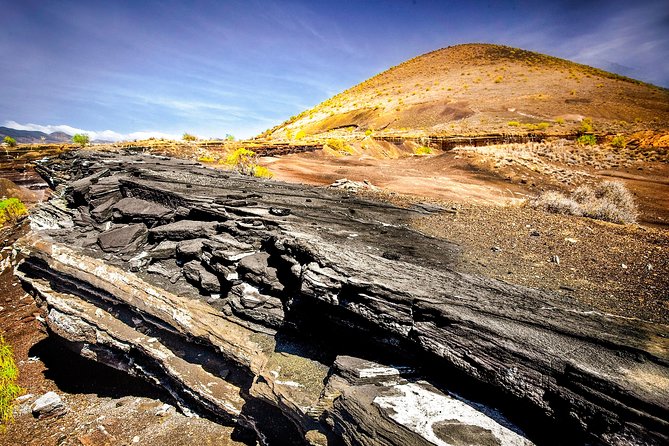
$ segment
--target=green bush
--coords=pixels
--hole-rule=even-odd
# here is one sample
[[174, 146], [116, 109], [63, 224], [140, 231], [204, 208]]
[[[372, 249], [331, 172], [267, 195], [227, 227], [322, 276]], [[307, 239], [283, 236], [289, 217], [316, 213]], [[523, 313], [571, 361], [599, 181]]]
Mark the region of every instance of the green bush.
[[589, 118], [585, 118], [581, 121], [580, 132], [583, 133], [589, 133], [593, 132], [593, 124], [591, 119]]
[[17, 198], [9, 198], [0, 200], [0, 226], [8, 222], [12, 222], [23, 215], [27, 214], [27, 210], [24, 204]]
[[414, 149], [414, 154], [419, 155], [429, 155], [433, 153], [432, 149], [429, 147], [425, 146], [421, 146]]
[[15, 383], [18, 378], [18, 369], [15, 363], [12, 349], [10, 345], [5, 342], [4, 338], [0, 334], [0, 434], [5, 432], [7, 424], [13, 420], [13, 407], [16, 399], [24, 390]]
[[581, 135], [581, 136], [577, 138], [577, 142], [582, 145], [596, 145], [597, 141], [596, 137], [593, 135]]
[[17, 143], [15, 139], [9, 136], [5, 136], [3, 141], [11, 147], [16, 147]]
[[78, 144], [82, 147], [84, 147], [89, 144], [90, 139], [88, 135], [86, 134], [74, 134], [72, 138], [73, 143]]
[[585, 185], [579, 187], [572, 192], [570, 196], [566, 196], [559, 192], [553, 191], [546, 192], [530, 203], [533, 207], [553, 213], [587, 217], [610, 222], [626, 224], [635, 222], [638, 214], [636, 204], [633, 196], [621, 182], [605, 181], [593, 187]]
[[198, 138], [194, 135], [193, 135], [186, 132], [182, 134], [182, 140], [187, 141], [196, 141]]
[[626, 147], [626, 141], [624, 137], [620, 135], [614, 136], [611, 142], [611, 146], [622, 149]]

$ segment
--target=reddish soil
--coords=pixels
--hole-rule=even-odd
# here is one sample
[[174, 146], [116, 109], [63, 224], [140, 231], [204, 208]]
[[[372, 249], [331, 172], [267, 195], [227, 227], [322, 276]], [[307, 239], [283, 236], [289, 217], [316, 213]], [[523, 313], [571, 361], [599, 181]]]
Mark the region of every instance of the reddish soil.
[[332, 184], [337, 179], [346, 178], [353, 181], [362, 181], [367, 180], [374, 185], [389, 192], [445, 200], [456, 200], [463, 197], [474, 203], [504, 205], [518, 202], [528, 196], [525, 189], [499, 178], [477, 172], [466, 163], [451, 156], [419, 157], [411, 157], [396, 159], [377, 159], [369, 157], [350, 157], [332, 158], [318, 151], [309, 153], [288, 155], [280, 158], [264, 158], [262, 164], [268, 167], [275, 175], [275, 179], [283, 181], [324, 186]]

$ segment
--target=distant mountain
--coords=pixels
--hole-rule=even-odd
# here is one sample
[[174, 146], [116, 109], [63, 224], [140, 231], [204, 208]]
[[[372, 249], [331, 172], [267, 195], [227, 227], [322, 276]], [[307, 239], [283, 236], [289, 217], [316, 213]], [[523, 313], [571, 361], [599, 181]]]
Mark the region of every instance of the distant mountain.
[[498, 133], [505, 134], [541, 131], [557, 134], [573, 133], [580, 128], [582, 119], [591, 118], [595, 133], [625, 133], [652, 128], [666, 129], [669, 121], [669, 90], [594, 68], [549, 56], [520, 49], [490, 44], [465, 44], [442, 49], [406, 61], [343, 92], [265, 132], [262, 136], [278, 139], [298, 139], [311, 136], [326, 136], [334, 132], [372, 132], [376, 135], [391, 134], [412, 135], [468, 135]]
[[19, 130], [6, 127], [0, 127], [0, 139], [4, 139], [5, 136], [9, 136], [15, 139], [19, 143], [66, 143], [71, 142], [72, 136], [62, 132], [55, 132], [48, 134], [43, 132], [37, 131]]

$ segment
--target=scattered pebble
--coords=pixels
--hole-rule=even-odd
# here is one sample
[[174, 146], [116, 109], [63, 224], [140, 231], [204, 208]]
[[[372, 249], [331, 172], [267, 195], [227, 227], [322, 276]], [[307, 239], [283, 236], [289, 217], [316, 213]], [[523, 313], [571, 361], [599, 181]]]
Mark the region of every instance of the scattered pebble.
[[16, 400], [19, 402], [23, 402], [28, 400], [34, 397], [34, 394], [30, 393], [26, 394], [18, 397]]
[[560, 264], [560, 259], [558, 255], [553, 255], [551, 258], [551, 262], [552, 262], [559, 266]]
[[573, 238], [565, 238], [565, 241], [569, 243], [574, 244], [578, 242], [578, 240]]

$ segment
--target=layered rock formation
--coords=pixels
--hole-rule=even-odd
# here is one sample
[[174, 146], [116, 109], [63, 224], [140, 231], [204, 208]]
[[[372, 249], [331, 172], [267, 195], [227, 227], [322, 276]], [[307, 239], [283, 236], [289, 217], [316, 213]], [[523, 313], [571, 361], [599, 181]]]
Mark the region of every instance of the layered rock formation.
[[668, 327], [592, 312], [558, 296], [455, 272], [459, 247], [418, 234], [404, 226], [408, 219], [430, 208], [404, 209], [342, 193], [244, 177], [162, 157], [112, 153], [74, 152], [42, 164], [38, 170], [58, 192], [33, 215], [33, 231], [18, 243], [26, 257], [16, 272], [44, 310], [47, 329], [82, 355], [143, 378], [169, 391], [184, 412], [209, 417], [254, 432], [260, 444], [439, 445], [547, 443], [556, 435], [571, 442], [586, 441], [613, 444], [661, 444], [669, 441]]

